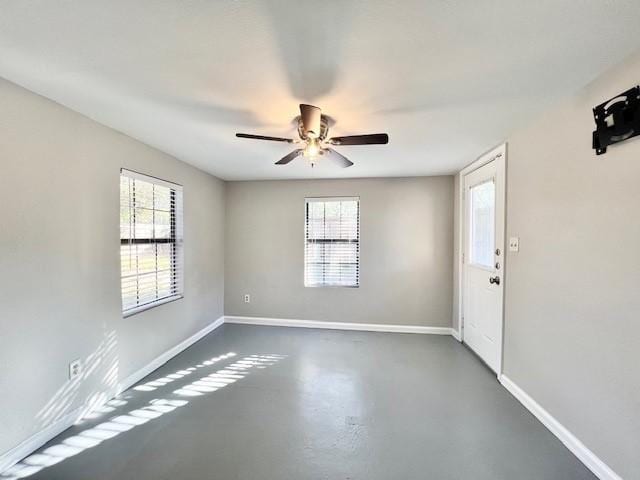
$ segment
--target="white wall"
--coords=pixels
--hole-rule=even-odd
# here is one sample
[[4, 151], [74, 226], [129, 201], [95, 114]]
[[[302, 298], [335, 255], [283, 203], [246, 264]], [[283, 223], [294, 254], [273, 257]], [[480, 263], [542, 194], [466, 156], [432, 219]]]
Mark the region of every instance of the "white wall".
[[[453, 216], [453, 176], [404, 178], [332, 180], [307, 180], [227, 182], [225, 293], [225, 314], [234, 315], [345, 322], [450, 327], [452, 314]], [[360, 196], [361, 251], [360, 288], [305, 288], [303, 280], [304, 264], [304, 198], [314, 196]], [[251, 304], [243, 303], [244, 293], [251, 294]]]
[[640, 83], [640, 53], [606, 74], [511, 137], [508, 143], [507, 236], [520, 236], [520, 253], [508, 253], [506, 268], [506, 293], [504, 366], [506, 375], [538, 402], [624, 479], [640, 479], [640, 376], [638, 372], [640, 328], [640, 187], [640, 137], [612, 147], [605, 155], [597, 156], [591, 148], [591, 133], [594, 128], [592, 107]]
[[[0, 355], [0, 455], [70, 411], [122, 380], [223, 314], [224, 183], [215, 178], [54, 103], [6, 81], [0, 80]], [[184, 185], [185, 298], [125, 319], [121, 316], [119, 254], [119, 169], [123, 167], [167, 179]], [[78, 383], [67, 381], [68, 362], [78, 357], [86, 361], [92, 370]]]

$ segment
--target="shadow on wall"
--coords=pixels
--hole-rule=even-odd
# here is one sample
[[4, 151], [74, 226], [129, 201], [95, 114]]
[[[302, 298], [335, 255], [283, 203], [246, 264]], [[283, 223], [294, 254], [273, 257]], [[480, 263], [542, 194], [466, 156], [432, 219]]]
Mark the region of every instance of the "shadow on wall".
[[[0, 480], [15, 480], [28, 477], [48, 467], [59, 463], [86, 450], [97, 446], [122, 434], [185, 405], [190, 402], [183, 397], [197, 397], [212, 393], [248, 376], [251, 369], [265, 369], [286, 357], [282, 355], [272, 354], [248, 355], [214, 372], [201, 377], [186, 385], [182, 380], [200, 369], [205, 369], [221, 361], [233, 358], [237, 354], [230, 352], [223, 355], [206, 360], [199, 364], [133, 387], [121, 397], [112, 400], [84, 414], [76, 425], [89, 424], [86, 429], [55, 444], [43, 448], [0, 474]], [[173, 382], [183, 383], [178, 388], [160, 398], [152, 398], [144, 407], [131, 410], [123, 414], [116, 414], [104, 422], [93, 425], [92, 420], [98, 420], [105, 415], [113, 413], [135, 399], [137, 404], [140, 400], [140, 396], [166, 388]], [[77, 391], [78, 382], [74, 382], [75, 387], [62, 389], [55, 398], [62, 399], [71, 392]], [[44, 411], [60, 411], [52, 400]], [[105, 352], [113, 349], [110, 342], [105, 342]], [[112, 378], [112, 373], [105, 378]], [[113, 367], [107, 371], [112, 372]]]

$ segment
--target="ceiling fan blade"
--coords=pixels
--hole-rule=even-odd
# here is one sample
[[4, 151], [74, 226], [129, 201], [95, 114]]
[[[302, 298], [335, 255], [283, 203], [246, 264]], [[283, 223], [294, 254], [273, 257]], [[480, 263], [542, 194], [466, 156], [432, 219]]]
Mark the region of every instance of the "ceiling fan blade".
[[327, 148], [326, 151], [330, 154], [330, 158], [344, 168], [352, 166], [354, 163], [349, 160], [345, 157], [336, 151], [330, 148]]
[[300, 104], [301, 119], [302, 121], [304, 131], [308, 138], [319, 138], [321, 131], [321, 109], [312, 105], [304, 104]]
[[331, 138], [326, 142], [335, 145], [357, 145], [380, 144], [387, 144], [389, 140], [388, 134], [369, 134], [367, 135], [357, 135], [337, 137]]
[[296, 149], [275, 163], [277, 165], [285, 165], [287, 164], [299, 156], [303, 154], [304, 149]]
[[266, 136], [249, 134], [241, 133], [236, 133], [236, 137], [243, 138], [262, 140], [275, 141], [290, 143], [294, 143], [294, 141], [295, 140], [286, 138], [278, 137]]

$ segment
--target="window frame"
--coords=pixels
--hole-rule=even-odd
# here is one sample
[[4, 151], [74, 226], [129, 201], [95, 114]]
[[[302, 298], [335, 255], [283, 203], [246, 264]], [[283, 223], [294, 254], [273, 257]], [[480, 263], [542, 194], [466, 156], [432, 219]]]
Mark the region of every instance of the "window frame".
[[[305, 288], [360, 288], [361, 243], [361, 236], [360, 219], [361, 213], [360, 196], [355, 195], [349, 196], [319, 196], [305, 197], [304, 205], [303, 240], [304, 244], [303, 249], [303, 284]], [[332, 201], [356, 201], [357, 205], [357, 240], [344, 240], [344, 243], [357, 243], [356, 253], [357, 283], [350, 285], [345, 284], [341, 285], [321, 283], [322, 284], [307, 284], [307, 256], [306, 256], [308, 241], [307, 236], [308, 214], [308, 204], [314, 202], [329, 202]], [[330, 240], [326, 243], [335, 242], [335, 240]], [[338, 239], [342, 244], [342, 239]]]
[[[170, 189], [170, 205], [169, 209], [170, 223], [170, 233], [169, 238], [128, 238], [123, 239], [120, 234], [120, 265], [121, 271], [120, 275], [121, 289], [120, 296], [122, 317], [126, 318], [156, 307], [179, 300], [184, 298], [184, 280], [183, 223], [183, 186], [179, 184], [146, 174], [127, 169], [121, 167], [119, 178], [125, 177], [129, 179], [138, 180]], [[172, 290], [171, 294], [125, 310], [122, 292], [122, 284], [124, 277], [122, 273], [122, 247], [126, 245], [135, 245], [147, 245], [170, 244], [171, 248], [170, 274]], [[131, 274], [125, 278], [132, 278]], [[181, 270], [183, 275], [178, 276]], [[180, 193], [178, 202], [178, 192]], [[155, 222], [153, 226], [155, 232]]]

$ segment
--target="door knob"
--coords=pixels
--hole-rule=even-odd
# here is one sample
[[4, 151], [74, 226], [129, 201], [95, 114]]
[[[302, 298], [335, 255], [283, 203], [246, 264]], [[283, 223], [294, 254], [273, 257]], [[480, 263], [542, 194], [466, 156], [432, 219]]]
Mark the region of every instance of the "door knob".
[[500, 285], [500, 277], [498, 276], [494, 276], [496, 277], [490, 277], [489, 280], [490, 284]]

